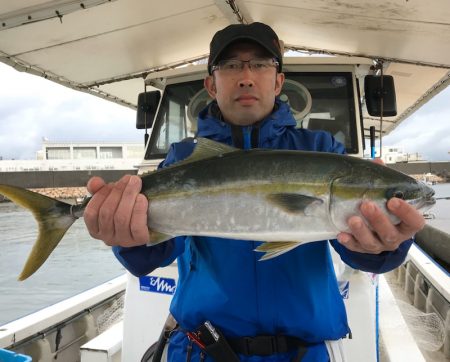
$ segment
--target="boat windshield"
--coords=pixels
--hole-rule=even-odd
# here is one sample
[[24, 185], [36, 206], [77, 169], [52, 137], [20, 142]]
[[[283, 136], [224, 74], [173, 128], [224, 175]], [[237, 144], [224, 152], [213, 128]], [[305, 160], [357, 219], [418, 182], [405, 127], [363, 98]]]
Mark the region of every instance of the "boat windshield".
[[[358, 151], [355, 102], [351, 72], [319, 72], [315, 73], [307, 72], [297, 72], [293, 73], [286, 73], [286, 80], [279, 98], [290, 105], [297, 123], [297, 128], [305, 128], [313, 130], [324, 130], [330, 132], [339, 141], [344, 144], [349, 155]], [[166, 86], [159, 110], [154, 123], [154, 127], [146, 153], [145, 159], [164, 158], [169, 149], [171, 143], [176, 142], [188, 137], [195, 137], [197, 130], [197, 115], [211, 100], [203, 86], [203, 80], [194, 81], [172, 84]]]

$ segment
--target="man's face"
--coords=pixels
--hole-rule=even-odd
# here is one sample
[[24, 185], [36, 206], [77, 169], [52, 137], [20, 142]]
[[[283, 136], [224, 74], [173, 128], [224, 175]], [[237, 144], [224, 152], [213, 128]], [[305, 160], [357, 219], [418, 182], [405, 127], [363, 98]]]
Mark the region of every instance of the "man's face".
[[[250, 69], [247, 63], [241, 71], [233, 72], [226, 72], [219, 69], [214, 71], [213, 75], [206, 78], [204, 84], [210, 96], [216, 100], [224, 118], [228, 122], [232, 124], [244, 126], [253, 124], [260, 121], [269, 115], [272, 111], [274, 106], [275, 98], [280, 92], [284, 81], [284, 74], [278, 73], [275, 67], [271, 67], [262, 71], [256, 72]], [[246, 61], [253, 59], [269, 58], [270, 57], [264, 49], [255, 43], [242, 42], [233, 44], [221, 54], [221, 59], [234, 59]]]

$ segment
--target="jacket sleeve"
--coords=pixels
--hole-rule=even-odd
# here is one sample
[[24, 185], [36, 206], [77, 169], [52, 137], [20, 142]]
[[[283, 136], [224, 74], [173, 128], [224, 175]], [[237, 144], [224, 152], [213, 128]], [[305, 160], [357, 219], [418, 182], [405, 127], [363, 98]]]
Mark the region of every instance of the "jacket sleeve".
[[121, 264], [131, 273], [136, 276], [142, 276], [151, 272], [159, 267], [163, 267], [171, 264], [184, 250], [184, 237], [178, 237], [154, 246], [147, 246], [145, 245], [126, 248], [128, 247], [114, 246], [112, 249], [114, 254]]
[[[185, 237], [177, 237], [154, 246], [147, 246], [145, 245], [133, 247], [129, 247], [113, 246], [113, 253], [122, 265], [135, 276], [140, 276], [148, 274], [157, 268], [169, 265], [184, 251]], [[191, 154], [194, 146], [192, 142], [182, 142], [172, 145], [165, 160], [160, 164], [158, 168], [165, 167], [175, 162], [182, 160]]]
[[346, 248], [336, 240], [330, 240], [331, 244], [340, 256], [343, 262], [355, 269], [378, 274], [384, 273], [394, 269], [402, 264], [412, 244], [413, 239], [408, 239], [401, 244], [395, 251], [386, 251], [379, 254], [372, 254], [355, 252]]

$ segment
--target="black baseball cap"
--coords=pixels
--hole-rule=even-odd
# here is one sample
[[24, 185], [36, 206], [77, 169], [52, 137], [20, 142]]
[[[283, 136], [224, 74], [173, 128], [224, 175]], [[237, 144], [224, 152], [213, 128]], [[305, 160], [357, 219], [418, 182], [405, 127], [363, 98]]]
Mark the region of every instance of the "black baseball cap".
[[249, 40], [257, 43], [260, 45], [276, 58], [279, 64], [279, 70], [281, 73], [282, 65], [282, 55], [281, 48], [278, 36], [270, 26], [259, 22], [255, 22], [250, 24], [232, 24], [215, 33], [210, 44], [210, 53], [208, 61], [208, 71], [211, 76], [212, 72], [212, 66], [216, 64], [220, 60], [220, 56], [227, 46], [238, 40]]

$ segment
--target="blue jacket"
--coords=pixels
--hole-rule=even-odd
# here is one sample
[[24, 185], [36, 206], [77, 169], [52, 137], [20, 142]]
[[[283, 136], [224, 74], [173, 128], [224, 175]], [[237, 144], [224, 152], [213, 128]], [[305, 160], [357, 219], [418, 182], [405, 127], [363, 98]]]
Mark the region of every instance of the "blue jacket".
[[[144, 275], [161, 266], [166, 266], [178, 257], [179, 279], [177, 289], [170, 308], [173, 315], [183, 329], [193, 331], [207, 319], [228, 337], [264, 335], [284, 335], [297, 336], [312, 345], [302, 361], [328, 361], [324, 340], [341, 339], [349, 333], [344, 303], [338, 288], [329, 248], [330, 242], [345, 263], [355, 268], [376, 273], [381, 273], [397, 267], [404, 259], [412, 241], [404, 242], [398, 250], [375, 255], [358, 253], [348, 250], [335, 240], [308, 243], [278, 257], [262, 262], [258, 261], [260, 254], [253, 252], [259, 241], [228, 240], [219, 238], [189, 236], [176, 238], [154, 247], [143, 246], [130, 248], [114, 247], [114, 253], [123, 265], [135, 275]], [[298, 129], [288, 106], [278, 101], [276, 110], [259, 125], [258, 148], [308, 150], [341, 153], [345, 152], [343, 145], [339, 143], [327, 132]], [[232, 145], [233, 141], [231, 127], [214, 115], [214, 103], [199, 114], [198, 135]], [[179, 332], [172, 336], [169, 351], [169, 361], [184, 361], [188, 341], [184, 333]], [[162, 167], [185, 158], [192, 152], [194, 145], [190, 142], [180, 142], [172, 145]], [[289, 361], [296, 353], [291, 353], [263, 358], [258, 356], [240, 357], [245, 361]], [[250, 126], [243, 128], [245, 148], [250, 146]], [[194, 346], [192, 361], [197, 361], [199, 350]]]

